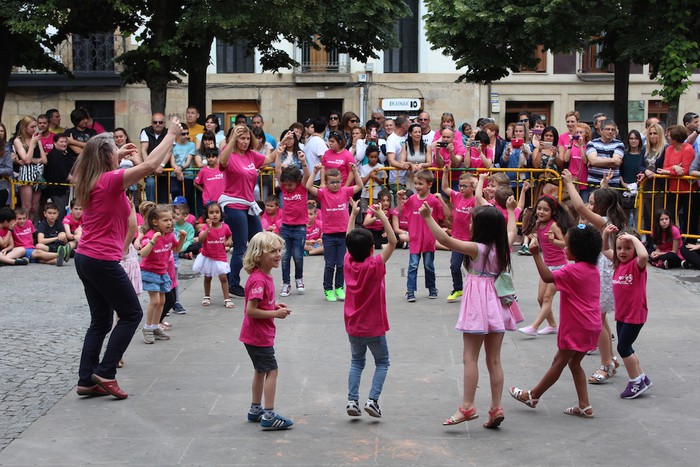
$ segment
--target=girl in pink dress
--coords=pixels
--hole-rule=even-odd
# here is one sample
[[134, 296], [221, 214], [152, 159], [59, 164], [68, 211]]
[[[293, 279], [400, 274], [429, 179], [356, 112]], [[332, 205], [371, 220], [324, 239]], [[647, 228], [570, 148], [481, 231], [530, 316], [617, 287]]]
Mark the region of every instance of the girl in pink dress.
[[[580, 363], [588, 351], [595, 349], [602, 326], [600, 318], [600, 277], [598, 273], [597, 262], [601, 251], [602, 241], [600, 233], [591, 225], [580, 224], [569, 229], [565, 237], [567, 258], [576, 262], [554, 271], [550, 270], [541, 257], [537, 240], [533, 240], [530, 247], [538, 272], [545, 283], [553, 283], [561, 293], [560, 300], [560, 321], [557, 343], [558, 349], [551, 366], [536, 386], [531, 391], [512, 386], [509, 391], [512, 397], [532, 408], [536, 407], [540, 397], [558, 380], [564, 368], [568, 365], [572, 375], [578, 398], [578, 404], [563, 410], [566, 414], [589, 418], [593, 417], [593, 411], [588, 398], [586, 376]], [[585, 283], [585, 287], [580, 286]]]
[[438, 242], [455, 251], [465, 254], [465, 265], [469, 271], [466, 277], [456, 329], [463, 333], [464, 389], [462, 402], [455, 414], [444, 420], [443, 425], [454, 425], [478, 418], [474, 404], [475, 394], [478, 381], [478, 358], [482, 346], [484, 347], [491, 388], [491, 404], [488, 421], [483, 426], [487, 428], [497, 428], [504, 419], [503, 409], [500, 405], [503, 387], [503, 370], [501, 364], [500, 353], [505, 330], [515, 331], [517, 322], [522, 321], [523, 317], [515, 301], [508, 306], [503, 303], [496, 290], [495, 281], [500, 274], [510, 271], [510, 245], [517, 232], [514, 213], [516, 202], [512, 196], [508, 201], [508, 220], [507, 225], [501, 212], [490, 205], [476, 207], [472, 211], [471, 241], [464, 241], [448, 236], [432, 217], [430, 207], [424, 202], [419, 212]]
[[[565, 245], [564, 234], [574, 222], [568, 212], [554, 197], [545, 194], [536, 201], [534, 213], [529, 216], [527, 224], [523, 226], [523, 235], [536, 236], [543, 255], [544, 262], [551, 271], [563, 268], [568, 263], [564, 249]], [[556, 334], [558, 330], [557, 323], [552, 310], [552, 303], [557, 290], [553, 283], [546, 283], [540, 278], [537, 297], [540, 308], [539, 313], [531, 325], [517, 329], [522, 333], [534, 337], [539, 335]], [[549, 323], [546, 327], [538, 331], [540, 324], [545, 320]]]

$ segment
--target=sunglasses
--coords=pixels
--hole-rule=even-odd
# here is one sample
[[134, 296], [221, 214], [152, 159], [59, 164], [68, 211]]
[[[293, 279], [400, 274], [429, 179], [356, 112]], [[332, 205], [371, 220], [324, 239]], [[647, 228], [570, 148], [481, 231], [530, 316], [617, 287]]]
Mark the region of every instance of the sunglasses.
[[339, 120], [339, 117], [337, 116], [333, 116], [329, 117], [329, 120]]
[[189, 136], [189, 133], [181, 133], [182, 136]]
[[164, 124], [164, 121], [154, 121], [156, 120], [152, 121], [153, 124]]
[[348, 120], [353, 123], [357, 123], [360, 121], [357, 119], [350, 119], [352, 120]]

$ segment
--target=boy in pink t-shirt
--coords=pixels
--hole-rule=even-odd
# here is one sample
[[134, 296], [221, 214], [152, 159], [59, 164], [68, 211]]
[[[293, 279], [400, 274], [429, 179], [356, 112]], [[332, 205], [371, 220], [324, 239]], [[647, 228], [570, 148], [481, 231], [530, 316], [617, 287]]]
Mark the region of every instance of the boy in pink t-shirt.
[[408, 230], [410, 234], [409, 253], [410, 253], [407, 277], [407, 290], [405, 297], [408, 302], [416, 302], [415, 293], [417, 289], [417, 272], [421, 256], [423, 257], [425, 276], [425, 284], [429, 291], [429, 298], [435, 299], [439, 296], [435, 281], [434, 256], [436, 248], [436, 240], [423, 220], [419, 212], [420, 207], [425, 203], [430, 206], [433, 218], [437, 221], [444, 218], [442, 203], [429, 191], [434, 181], [434, 176], [430, 171], [424, 169], [413, 174], [415, 194], [403, 202], [403, 190], [398, 192], [398, 208], [399, 212], [407, 211], [408, 221]]
[[22, 208], [15, 209], [16, 221], [12, 230], [12, 237], [15, 248], [19, 247], [25, 249], [24, 257], [32, 262], [37, 262], [45, 264], [55, 264], [61, 267], [66, 257], [61, 257], [55, 252], [43, 251], [35, 248], [34, 233], [36, 230], [31, 220], [28, 220], [26, 210]]
[[13, 230], [16, 224], [16, 213], [8, 206], [0, 208], [0, 263], [8, 265], [29, 265], [29, 259], [24, 257], [25, 252], [25, 248], [15, 246], [13, 238]]
[[318, 215], [318, 210], [314, 203], [309, 203], [307, 209], [308, 221], [306, 227], [305, 251], [304, 255], [318, 255], [323, 254], [323, 246], [321, 238], [322, 223]]
[[324, 293], [326, 300], [332, 302], [344, 300], [346, 296], [344, 289], [343, 258], [346, 250], [345, 243], [346, 227], [349, 218], [348, 205], [354, 194], [360, 192], [363, 187], [361, 178], [355, 164], [350, 164], [354, 175], [355, 185], [351, 187], [341, 187], [342, 179], [339, 169], [330, 169], [325, 172], [327, 188], [323, 187], [319, 188], [314, 187], [313, 182], [317, 173], [323, 169], [322, 164], [318, 164], [306, 184], [308, 191], [319, 199], [323, 213], [323, 222], [322, 226], [324, 255], [325, 262], [323, 283]]
[[380, 418], [382, 414], [378, 403], [389, 366], [389, 355], [386, 337], [389, 326], [386, 308], [385, 265], [391, 256], [397, 244], [397, 239], [385, 213], [380, 205], [374, 209], [374, 215], [381, 222], [388, 242], [380, 254], [374, 256], [374, 240], [372, 234], [366, 229], [354, 228], [354, 219], [359, 213], [359, 202], [353, 201], [352, 214], [348, 222], [346, 242], [348, 252], [344, 256], [344, 266], [347, 288], [347, 294], [344, 306], [344, 320], [351, 347], [351, 361], [348, 382], [348, 399], [346, 410], [349, 416], [360, 416], [359, 389], [367, 349], [369, 348], [374, 358], [376, 367], [369, 396], [363, 408], [370, 416]]
[[82, 217], [83, 209], [77, 202], [75, 198], [70, 203], [70, 212], [63, 218], [62, 222], [66, 236], [68, 240], [75, 243], [74, 249], [79, 242], [82, 231]]

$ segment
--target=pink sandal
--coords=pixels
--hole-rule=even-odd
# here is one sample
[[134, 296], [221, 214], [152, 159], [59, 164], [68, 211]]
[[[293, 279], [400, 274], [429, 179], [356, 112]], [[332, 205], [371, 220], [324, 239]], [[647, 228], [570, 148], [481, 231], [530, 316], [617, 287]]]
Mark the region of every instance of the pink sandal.
[[497, 407], [488, 411], [489, 415], [489, 420], [482, 425], [486, 428], [491, 429], [498, 428], [503, 421], [505, 417], [504, 416], [503, 407]]
[[450, 417], [444, 420], [442, 424], [445, 426], [450, 426], [460, 424], [467, 421], [475, 419], [479, 417], [476, 413], [476, 407], [471, 407], [470, 409], [466, 410], [461, 407], [460, 405], [458, 409], [464, 418], [460, 419], [457, 419], [453, 416]]

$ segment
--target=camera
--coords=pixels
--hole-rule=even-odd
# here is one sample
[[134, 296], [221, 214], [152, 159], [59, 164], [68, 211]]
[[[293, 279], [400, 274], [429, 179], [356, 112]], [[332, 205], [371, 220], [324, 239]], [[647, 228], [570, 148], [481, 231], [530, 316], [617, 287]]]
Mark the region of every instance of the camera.
[[572, 139], [575, 141], [579, 140], [580, 139], [580, 135], [573, 135]]
[[480, 141], [478, 140], [473, 140], [469, 142], [469, 146], [474, 148], [478, 148], [480, 145]]
[[447, 148], [448, 144], [447, 142], [438, 142], [437, 145], [437, 147], [443, 148]]
[[511, 141], [512, 148], [514, 149], [518, 149], [522, 147], [524, 143], [524, 139], [520, 138], [513, 138]]

